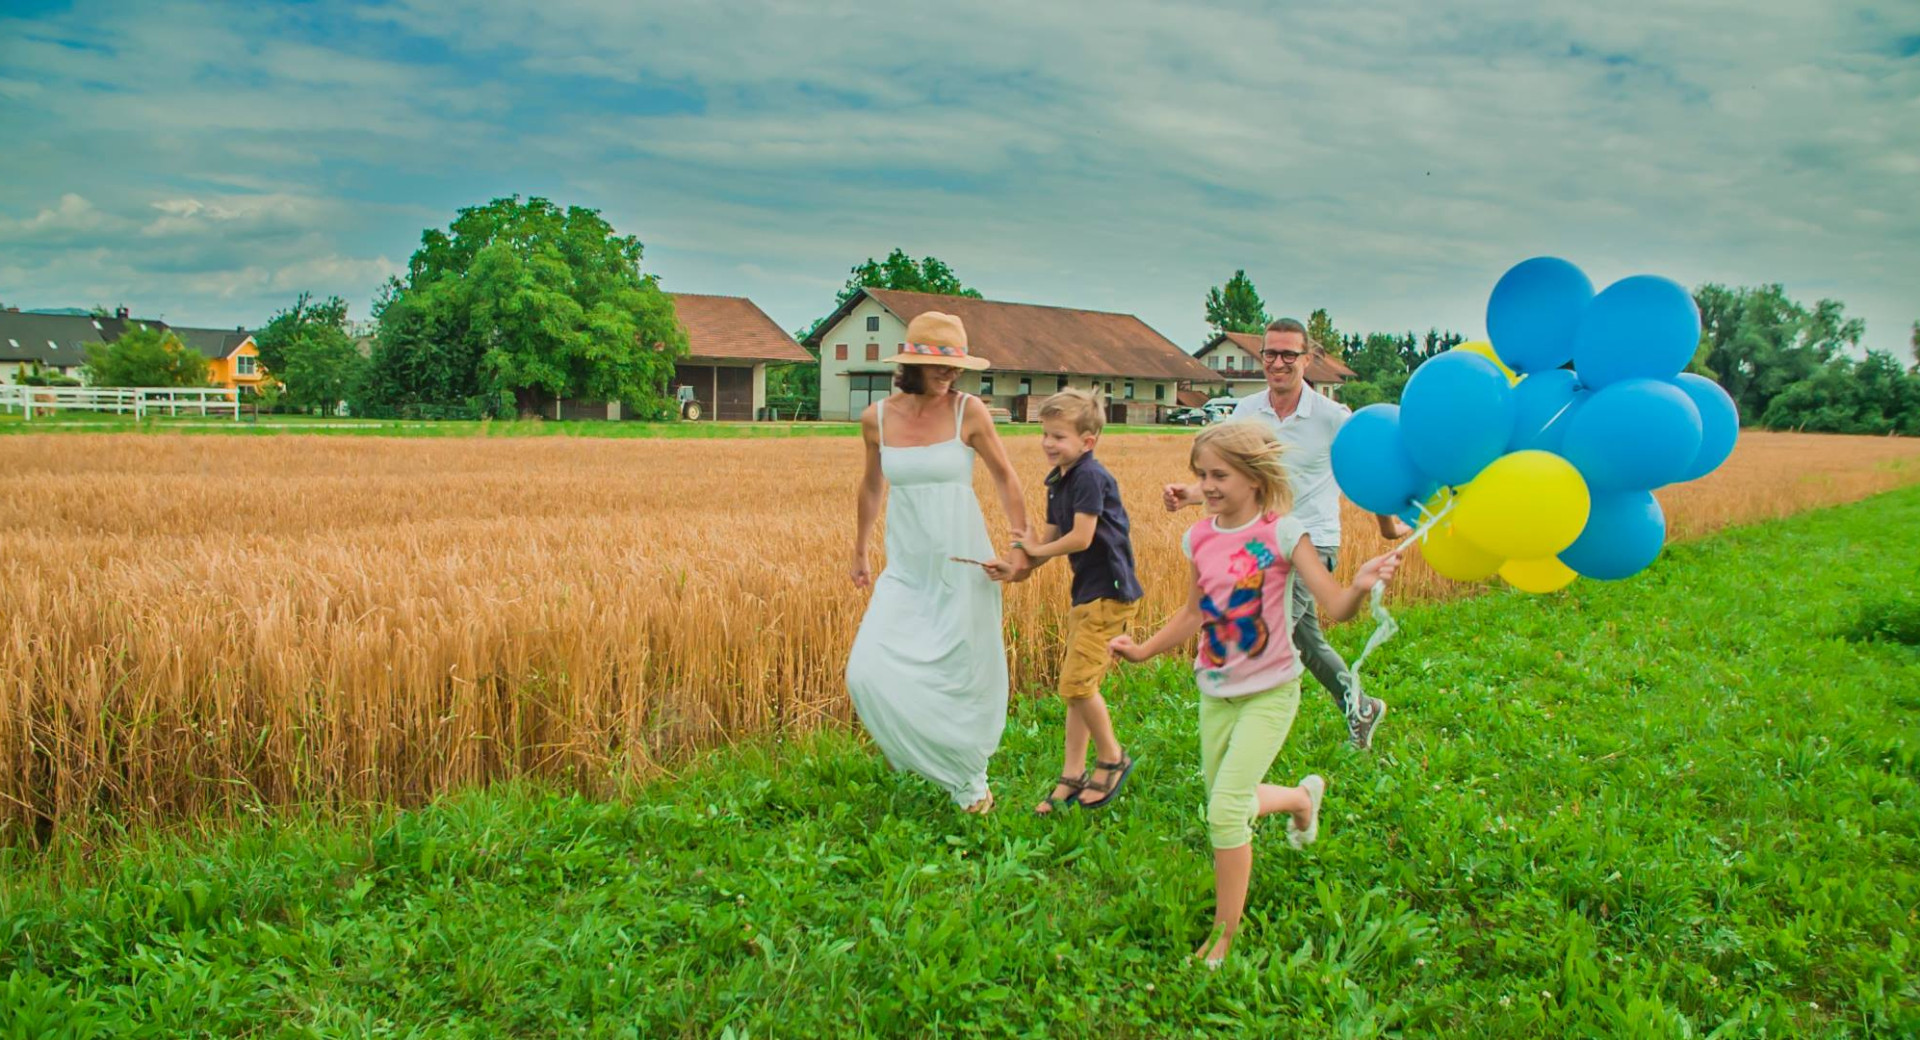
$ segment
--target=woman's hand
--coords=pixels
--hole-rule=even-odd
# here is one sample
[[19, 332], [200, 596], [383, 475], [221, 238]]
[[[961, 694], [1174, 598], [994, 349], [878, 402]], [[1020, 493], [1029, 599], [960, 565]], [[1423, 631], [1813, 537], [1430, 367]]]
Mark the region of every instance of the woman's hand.
[[1007, 582], [1019, 580], [1022, 575], [1014, 566], [1006, 561], [996, 558], [982, 564], [983, 569], [989, 578], [996, 582]]
[[1401, 563], [1401, 552], [1397, 550], [1369, 560], [1362, 564], [1356, 573], [1354, 580], [1354, 587], [1360, 589], [1370, 589], [1375, 585], [1390, 581]]
[[863, 549], [858, 549], [855, 553], [849, 572], [850, 579], [856, 589], [865, 589], [871, 587], [872, 581], [867, 552]]
[[1130, 635], [1122, 635], [1113, 638], [1109, 643], [1109, 651], [1114, 656], [1135, 663], [1141, 663], [1148, 659], [1148, 655], [1144, 654], [1141, 648]]

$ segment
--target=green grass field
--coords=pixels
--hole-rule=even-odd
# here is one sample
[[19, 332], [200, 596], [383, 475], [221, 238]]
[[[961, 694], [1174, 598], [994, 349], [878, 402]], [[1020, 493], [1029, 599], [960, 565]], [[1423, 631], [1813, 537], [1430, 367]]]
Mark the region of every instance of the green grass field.
[[1542, 599], [1507, 593], [1402, 613], [1403, 633], [1370, 664], [1370, 689], [1394, 705], [1373, 756], [1350, 752], [1325, 694], [1311, 690], [1277, 773], [1325, 772], [1331, 783], [1321, 844], [1291, 853], [1275, 826], [1259, 837], [1249, 920], [1227, 969], [1208, 974], [1183, 959], [1202, 937], [1212, 906], [1189, 677], [1178, 662], [1125, 672], [1108, 687], [1123, 734], [1142, 764], [1116, 807], [1046, 822], [1025, 813], [1055, 772], [1060, 706], [1044, 698], [1019, 701], [994, 769], [1002, 808], [986, 820], [959, 815], [925, 783], [889, 774], [875, 752], [846, 733], [749, 744], [610, 804], [518, 785], [354, 820], [284, 820], [125, 840], [113, 851], [11, 852], [0, 887], [0, 1036], [1030, 1036], [1892, 1037], [1920, 1034], [1920, 598], [1920, 487], [1674, 548], [1649, 575]]

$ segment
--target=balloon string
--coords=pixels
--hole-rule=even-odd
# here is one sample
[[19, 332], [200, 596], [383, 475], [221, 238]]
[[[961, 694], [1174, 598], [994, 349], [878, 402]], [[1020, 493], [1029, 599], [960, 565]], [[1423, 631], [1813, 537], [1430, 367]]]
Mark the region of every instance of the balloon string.
[[[1360, 670], [1365, 661], [1378, 647], [1391, 639], [1398, 631], [1398, 624], [1384, 605], [1385, 582], [1376, 582], [1370, 591], [1369, 606], [1375, 627], [1362, 651], [1345, 672], [1344, 700], [1347, 713], [1352, 718], [1361, 690]], [[1457, 500], [1457, 495], [1450, 495], [1438, 510], [1429, 511], [1424, 503], [1416, 503], [1421, 519], [1420, 524], [1393, 549], [1397, 553], [1417, 541], [1422, 541], [1437, 524], [1450, 513]]]

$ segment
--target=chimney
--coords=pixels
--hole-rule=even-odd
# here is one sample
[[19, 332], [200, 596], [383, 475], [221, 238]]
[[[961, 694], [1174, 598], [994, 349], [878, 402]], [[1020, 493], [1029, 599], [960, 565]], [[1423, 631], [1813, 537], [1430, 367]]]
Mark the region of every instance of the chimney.
[[235, 330], [237, 332], [246, 332], [244, 325], [236, 325]]
[[116, 308], [115, 318], [124, 320], [129, 317], [129, 309], [125, 306], [120, 306]]

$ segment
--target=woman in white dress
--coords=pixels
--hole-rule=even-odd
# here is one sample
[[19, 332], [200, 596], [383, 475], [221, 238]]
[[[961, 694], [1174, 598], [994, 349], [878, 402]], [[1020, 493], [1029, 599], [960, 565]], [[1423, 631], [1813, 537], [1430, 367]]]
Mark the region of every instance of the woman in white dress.
[[[995, 559], [973, 482], [975, 456], [984, 459], [1013, 531], [1028, 528], [1021, 491], [987, 409], [979, 400], [952, 389], [962, 370], [986, 369], [990, 362], [968, 353], [964, 327], [956, 317], [928, 311], [909, 322], [904, 348], [895, 357], [897, 393], [868, 407], [861, 419], [866, 454], [850, 578], [857, 587], [874, 589], [846, 668], [849, 693], [860, 719], [893, 768], [914, 772], [938, 784], [967, 812], [985, 813], [994, 806], [985, 771], [1004, 730], [1008, 696], [1008, 673], [1002, 633], [1002, 591], [980, 566], [952, 559], [986, 562]], [[875, 580], [869, 571], [870, 541], [885, 492], [887, 510], [885, 567]], [[1004, 557], [1020, 577], [1032, 564], [1017, 548]]]

